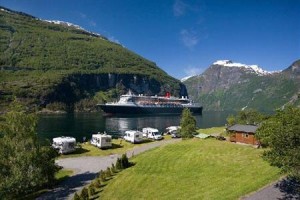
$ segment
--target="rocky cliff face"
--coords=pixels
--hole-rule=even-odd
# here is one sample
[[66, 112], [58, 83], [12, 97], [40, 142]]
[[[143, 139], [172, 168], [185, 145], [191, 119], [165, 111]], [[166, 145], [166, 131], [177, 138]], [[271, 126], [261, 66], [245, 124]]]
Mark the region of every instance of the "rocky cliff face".
[[141, 75], [129, 74], [116, 74], [110, 73], [108, 74], [75, 74], [67, 77], [59, 84], [54, 88], [52, 92], [45, 96], [41, 98], [41, 102], [44, 106], [50, 103], [56, 102], [60, 102], [71, 106], [82, 99], [87, 98], [94, 96], [96, 92], [101, 91], [107, 91], [111, 89], [116, 89], [120, 90], [120, 94], [125, 94], [129, 90], [137, 94], [152, 95], [165, 95], [166, 92], [170, 92], [176, 96], [187, 96], [187, 90], [184, 84], [178, 83], [174, 87], [149, 77]]
[[246, 65], [226, 60], [224, 61], [218, 61], [212, 64], [206, 71], [199, 75], [188, 79], [184, 83], [187, 87], [190, 96], [195, 100], [203, 103], [204, 109], [209, 110], [239, 110], [249, 108], [264, 110], [273, 110], [282, 106], [288, 103], [299, 105], [300, 102], [298, 97], [300, 93], [299, 65], [299, 61], [294, 62], [289, 68], [281, 72], [267, 72], [255, 65]]

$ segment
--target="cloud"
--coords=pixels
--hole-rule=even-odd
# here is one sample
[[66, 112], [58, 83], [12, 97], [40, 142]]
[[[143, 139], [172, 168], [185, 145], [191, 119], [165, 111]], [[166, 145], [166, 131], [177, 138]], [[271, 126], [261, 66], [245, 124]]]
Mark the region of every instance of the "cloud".
[[197, 45], [199, 41], [199, 36], [198, 38], [197, 32], [193, 31], [185, 30], [187, 29], [183, 29], [180, 31], [181, 41], [183, 42], [184, 46], [189, 47], [187, 48], [192, 48], [196, 45]]
[[201, 74], [204, 70], [204, 68], [198, 67], [189, 67], [185, 69], [184, 70], [184, 71], [187, 77], [188, 76], [193, 76]]
[[173, 5], [173, 12], [175, 16], [180, 16], [184, 15], [189, 7], [188, 4], [187, 4], [180, 0], [176, 0]]

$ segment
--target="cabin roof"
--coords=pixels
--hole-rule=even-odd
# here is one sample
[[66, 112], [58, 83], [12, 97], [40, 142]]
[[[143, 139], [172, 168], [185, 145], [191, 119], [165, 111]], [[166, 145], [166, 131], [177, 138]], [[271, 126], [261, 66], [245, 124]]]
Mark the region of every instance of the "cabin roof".
[[228, 131], [235, 131], [240, 132], [251, 133], [255, 133], [258, 128], [258, 126], [254, 125], [246, 125], [236, 124], [227, 128]]

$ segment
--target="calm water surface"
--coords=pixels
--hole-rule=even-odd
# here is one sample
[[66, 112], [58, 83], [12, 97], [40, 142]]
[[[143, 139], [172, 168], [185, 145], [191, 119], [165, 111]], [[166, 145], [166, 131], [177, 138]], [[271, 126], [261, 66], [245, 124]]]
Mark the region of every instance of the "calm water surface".
[[[73, 136], [80, 142], [83, 138], [90, 139], [92, 133], [107, 131], [106, 132], [116, 137], [121, 135], [127, 130], [134, 129], [138, 129], [140, 130], [145, 127], [153, 127], [158, 129], [162, 132], [164, 132], [165, 128], [169, 126], [180, 125], [180, 116], [137, 116], [115, 117], [104, 117], [100, 111], [96, 113], [85, 113], [63, 114], [40, 115], [38, 126], [38, 133], [41, 138], [52, 140], [53, 137], [64, 136]], [[207, 128], [215, 126], [224, 126], [226, 119], [229, 114], [234, 114], [231, 112], [203, 112], [203, 115], [195, 116], [198, 128]]]

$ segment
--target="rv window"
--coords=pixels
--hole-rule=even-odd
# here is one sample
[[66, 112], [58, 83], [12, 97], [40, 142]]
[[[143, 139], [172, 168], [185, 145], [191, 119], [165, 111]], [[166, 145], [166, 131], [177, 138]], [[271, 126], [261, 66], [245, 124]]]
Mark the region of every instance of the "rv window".
[[107, 137], [106, 142], [111, 142], [111, 140], [112, 139], [108, 138]]
[[70, 143], [68, 144], [69, 148], [74, 148], [75, 144], [74, 143]]

